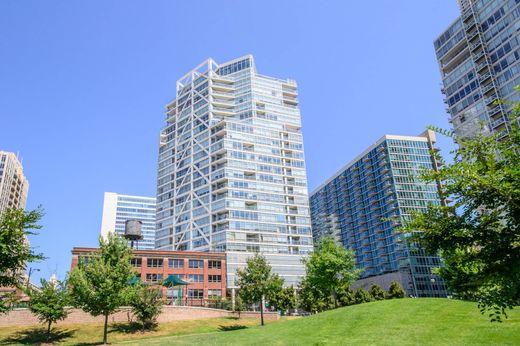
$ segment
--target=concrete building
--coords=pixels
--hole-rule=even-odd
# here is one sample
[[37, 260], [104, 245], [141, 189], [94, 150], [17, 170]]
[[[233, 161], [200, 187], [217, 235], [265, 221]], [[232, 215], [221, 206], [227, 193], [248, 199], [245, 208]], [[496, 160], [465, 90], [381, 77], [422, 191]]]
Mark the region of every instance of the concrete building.
[[520, 84], [520, 38], [519, 34], [520, 24], [520, 3], [515, 0], [459, 0], [461, 14], [434, 42], [435, 49], [443, 82], [442, 90], [455, 134], [460, 137], [472, 136], [482, 128], [486, 132], [506, 133], [510, 126], [508, 116], [511, 106], [494, 103], [500, 99], [516, 101], [520, 99], [513, 87]]
[[165, 129], [161, 130], [158, 171], [156, 248], [189, 251], [226, 251], [228, 286], [234, 287], [236, 268], [244, 266], [247, 258], [257, 252], [265, 256], [275, 271], [285, 279], [286, 285], [296, 285], [305, 272], [300, 260], [312, 250], [307, 184], [296, 82], [264, 76], [257, 73], [253, 57], [249, 55], [221, 64], [209, 58], [177, 81], [176, 99], [167, 106]]
[[101, 232], [101, 235], [106, 239], [109, 232], [114, 232], [121, 236], [125, 235], [125, 222], [128, 220], [138, 220], [142, 222], [142, 229], [143, 239], [136, 243], [137, 249], [150, 250], [155, 248], [155, 230], [156, 202], [155, 198], [148, 197], [124, 195], [110, 192], [105, 192], [104, 197]]
[[421, 168], [437, 168], [437, 163], [430, 153], [435, 141], [435, 134], [431, 131], [427, 131], [419, 136], [401, 136], [387, 135], [381, 138], [324, 183], [311, 194], [310, 201], [313, 234], [316, 242], [324, 235], [333, 235], [347, 248], [351, 249], [355, 252], [357, 265], [363, 271], [357, 284], [367, 287], [375, 283], [387, 289], [392, 281], [400, 282], [409, 295], [424, 297], [430, 296], [439, 297], [446, 296], [446, 288], [442, 278], [432, 274], [431, 268], [441, 265], [439, 257], [426, 255], [423, 249], [408, 246], [403, 240], [404, 235], [396, 233], [396, 228], [412, 211], [425, 209], [429, 203], [440, 204], [437, 184], [426, 184], [418, 180], [417, 176]]
[[25, 209], [26, 205], [29, 186], [28, 181], [24, 175], [22, 165], [16, 154], [12, 153], [13, 152], [0, 151], [0, 215], [8, 208]]
[[[207, 306], [214, 300], [224, 299], [226, 295], [226, 257], [224, 253], [211, 252], [213, 253], [203, 252], [143, 250], [133, 250], [133, 255], [131, 262], [136, 272], [142, 281], [159, 287], [160, 282], [170, 276], [174, 276], [188, 283], [188, 285], [171, 288], [162, 287], [163, 294], [168, 300], [168, 304]], [[75, 268], [80, 260], [86, 261], [99, 249], [93, 248], [73, 247], [72, 252], [71, 270]]]

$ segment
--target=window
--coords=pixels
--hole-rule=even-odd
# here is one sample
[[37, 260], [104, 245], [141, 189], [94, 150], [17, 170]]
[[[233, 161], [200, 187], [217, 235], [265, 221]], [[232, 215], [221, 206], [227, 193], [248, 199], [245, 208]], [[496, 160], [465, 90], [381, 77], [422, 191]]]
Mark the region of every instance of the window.
[[168, 262], [168, 267], [171, 268], [183, 268], [184, 266], [184, 260], [182, 259], [169, 259]]
[[189, 268], [203, 268], [203, 260], [189, 260]]
[[211, 269], [221, 269], [221, 261], [217, 261], [211, 260], [209, 261], [208, 262], [208, 268]]
[[140, 258], [133, 258], [130, 260], [130, 264], [134, 267], [141, 267], [142, 265], [142, 259]]
[[211, 289], [209, 290], [208, 291], [208, 298], [220, 298], [222, 295], [222, 291], [220, 290]]
[[203, 275], [201, 274], [189, 274], [188, 277], [188, 281], [191, 282], [203, 282]]
[[221, 275], [208, 275], [208, 282], [219, 283], [221, 282]]
[[188, 289], [188, 298], [195, 299], [202, 299], [203, 297], [203, 289]]
[[162, 274], [150, 273], [152, 274], [146, 274], [146, 281], [152, 283], [157, 283], [162, 280]]
[[147, 259], [147, 267], [150, 268], [162, 268], [163, 266], [163, 259]]

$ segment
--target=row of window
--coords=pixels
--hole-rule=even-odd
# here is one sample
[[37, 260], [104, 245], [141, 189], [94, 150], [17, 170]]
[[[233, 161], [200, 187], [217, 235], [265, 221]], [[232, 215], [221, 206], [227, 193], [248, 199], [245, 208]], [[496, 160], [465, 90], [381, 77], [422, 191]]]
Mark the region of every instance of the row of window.
[[[159, 273], [146, 273], [146, 282], [157, 283], [163, 280], [163, 274]], [[188, 282], [195, 282], [200, 283], [204, 282], [204, 276], [201, 274], [188, 274], [187, 279]], [[208, 275], [208, 283], [218, 283], [222, 282], [222, 275]], [[178, 278], [179, 279], [184, 280], [184, 274], [170, 274], [169, 276]]]
[[[162, 268], [164, 265], [164, 260], [162, 259], [151, 258], [147, 260], [147, 268]], [[184, 268], [184, 259], [168, 259], [168, 268]], [[200, 269], [204, 268], [204, 260], [194, 260], [190, 259], [188, 262], [188, 268], [196, 269]], [[208, 269], [221, 269], [222, 265], [221, 261], [213, 260], [208, 260]], [[142, 267], [142, 258], [131, 258], [131, 265], [135, 267]]]

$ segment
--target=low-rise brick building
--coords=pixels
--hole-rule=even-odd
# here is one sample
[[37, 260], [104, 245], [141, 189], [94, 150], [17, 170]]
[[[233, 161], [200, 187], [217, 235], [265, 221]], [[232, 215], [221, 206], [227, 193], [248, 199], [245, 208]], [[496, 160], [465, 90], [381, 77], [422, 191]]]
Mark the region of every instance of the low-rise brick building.
[[[157, 285], [169, 276], [176, 276], [189, 284], [169, 289], [163, 286], [163, 293], [167, 298], [169, 304], [194, 305], [200, 306], [207, 305], [209, 301], [219, 300], [226, 297], [226, 253], [151, 250], [134, 250], [131, 262], [141, 280], [153, 285]], [[73, 247], [72, 252], [71, 270], [76, 267], [80, 258], [87, 260], [98, 248]]]

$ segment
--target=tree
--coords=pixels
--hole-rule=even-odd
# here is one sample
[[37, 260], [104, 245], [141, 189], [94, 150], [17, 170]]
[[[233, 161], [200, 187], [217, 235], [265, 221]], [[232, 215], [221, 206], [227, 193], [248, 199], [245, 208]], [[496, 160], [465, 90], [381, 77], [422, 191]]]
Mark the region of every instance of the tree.
[[387, 294], [387, 298], [391, 299], [398, 298], [404, 298], [405, 294], [405, 292], [401, 285], [398, 282], [394, 281], [393, 281], [390, 286]]
[[143, 284], [139, 284], [134, 287], [129, 304], [132, 308], [134, 314], [142, 326], [142, 330], [149, 329], [155, 326], [157, 317], [158, 317], [162, 310], [164, 302], [160, 289]]
[[339, 306], [338, 292], [346, 287], [350, 286], [358, 277], [361, 271], [356, 268], [354, 253], [338, 244], [330, 237], [323, 237], [318, 244], [315, 250], [308, 259], [304, 260], [306, 267], [306, 278], [303, 280], [302, 289], [311, 289], [315, 291], [312, 295], [322, 300], [322, 306], [327, 306], [326, 302], [330, 297], [335, 308]]
[[249, 304], [260, 303], [261, 319], [261, 325], [264, 325], [264, 299], [270, 300], [275, 298], [278, 293], [282, 290], [283, 284], [283, 279], [276, 274], [272, 273], [272, 269], [265, 258], [258, 254], [256, 254], [247, 260], [247, 264], [245, 268], [236, 270], [238, 279], [237, 284], [239, 288], [239, 294], [243, 301]]
[[362, 287], [361, 287], [357, 289], [355, 293], [355, 300], [356, 304], [359, 304], [373, 301], [373, 299], [369, 292], [367, 291]]
[[[38, 223], [43, 215], [43, 210], [39, 206], [37, 209], [27, 212], [22, 209], [7, 209], [0, 217], [0, 287], [11, 286], [20, 287], [23, 280], [23, 275], [27, 263], [44, 259], [43, 255], [34, 251], [30, 246], [26, 236], [39, 234], [33, 230], [42, 229]], [[0, 312], [5, 312], [7, 309], [7, 299], [0, 299]]]
[[238, 312], [238, 316], [239, 320], [241, 316], [241, 312], [246, 310], [246, 307], [243, 301], [240, 296], [241, 295], [236, 295], [235, 299], [234, 310], [236, 312]]
[[51, 325], [57, 321], [65, 319], [68, 313], [65, 307], [68, 305], [69, 300], [66, 283], [58, 281], [57, 282], [47, 281], [41, 278], [41, 288], [39, 291], [33, 290], [28, 290], [28, 295], [30, 299], [29, 306], [30, 311], [37, 316], [40, 321], [47, 324], [47, 339], [50, 338]]
[[379, 285], [375, 284], [372, 284], [369, 290], [370, 295], [375, 299], [373, 300], [384, 300], [385, 298], [385, 292]]
[[[430, 254], [439, 252], [445, 261], [439, 272], [446, 282], [450, 291], [464, 297], [472, 297], [478, 301], [482, 313], [490, 311], [491, 321], [500, 321], [501, 314], [507, 317], [505, 309], [520, 305], [520, 132], [518, 121], [520, 102], [513, 106], [512, 128], [504, 138], [502, 133], [491, 135], [480, 133], [471, 138], [458, 138], [449, 132], [436, 129], [441, 133], [451, 137], [461, 145], [453, 152], [454, 160], [437, 170], [425, 171], [420, 178], [426, 182], [438, 182], [441, 198], [449, 198], [449, 203], [428, 206], [426, 210], [414, 213], [411, 219], [404, 224], [403, 231], [413, 233], [412, 241], [419, 242]], [[441, 156], [437, 153], [437, 159], [445, 163]]]
[[88, 261], [80, 261], [75, 269], [70, 274], [69, 282], [72, 300], [74, 305], [95, 316], [103, 315], [105, 317], [104, 322], [104, 329], [103, 342], [107, 344], [107, 334], [108, 316], [113, 313], [121, 306], [127, 303], [131, 293], [132, 288], [129, 283], [131, 279], [134, 275], [130, 263], [131, 251], [126, 240], [123, 239], [116, 235], [109, 233], [107, 242], [100, 236], [99, 241], [100, 248], [98, 252], [92, 254]]
[[286, 312], [287, 310], [296, 308], [296, 293], [293, 287], [291, 286], [287, 287], [281, 289], [270, 301], [277, 309], [282, 311], [282, 314]]
[[355, 304], [355, 295], [351, 288], [348, 286], [346, 286], [338, 292], [338, 296], [341, 306], [347, 306]]

